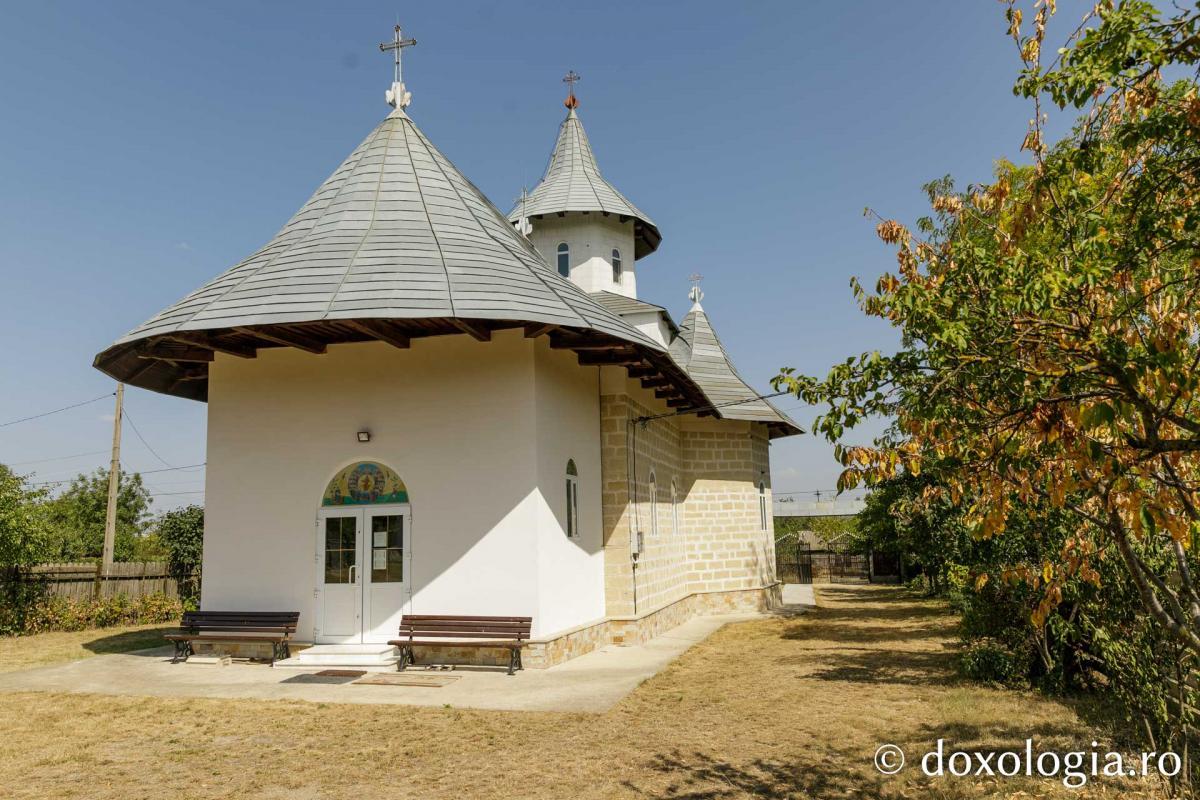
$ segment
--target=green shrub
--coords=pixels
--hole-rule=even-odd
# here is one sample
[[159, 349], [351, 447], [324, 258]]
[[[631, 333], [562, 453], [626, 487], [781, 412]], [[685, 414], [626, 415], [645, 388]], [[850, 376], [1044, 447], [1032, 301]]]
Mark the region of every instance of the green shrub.
[[0, 583], [0, 636], [16, 635], [25, 632], [31, 609], [44, 600], [46, 596], [46, 587], [44, 583], [9, 580]]
[[997, 640], [990, 638], [981, 638], [970, 641], [959, 656], [958, 664], [960, 672], [966, 677], [977, 681], [1007, 685], [1018, 685], [1024, 683], [1030, 669], [1029, 655], [1014, 649]]
[[179, 593], [190, 608], [198, 605], [203, 542], [204, 510], [201, 505], [192, 505], [165, 513], [159, 520], [156, 533], [167, 554], [168, 571], [177, 580]]
[[184, 608], [180, 599], [162, 594], [154, 594], [133, 598], [123, 595], [97, 599], [78, 600], [46, 595], [26, 607], [20, 629], [7, 631], [11, 633], [28, 634], [50, 631], [73, 631], [122, 625], [150, 624], [175, 621], [179, 619]]

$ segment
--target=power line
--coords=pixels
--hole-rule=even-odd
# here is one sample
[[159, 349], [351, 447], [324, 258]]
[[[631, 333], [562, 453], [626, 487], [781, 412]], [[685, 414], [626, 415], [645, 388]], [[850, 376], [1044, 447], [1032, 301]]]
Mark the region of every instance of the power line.
[[[193, 469], [197, 469], [205, 466], [207, 462], [202, 462], [197, 464], [140, 471], [123, 469], [127, 473], [142, 475], [154, 474], [164, 472]], [[42, 486], [69, 483], [76, 479], [77, 475], [75, 477], [57, 480], [49, 480], [29, 483], [32, 486]]]
[[94, 403], [107, 398], [115, 396], [115, 392], [111, 392], [92, 399], [73, 404], [68, 406], [22, 418], [3, 423], [0, 423], [0, 428], [6, 427], [20, 423], [29, 421]]
[[131, 428], [137, 437], [150, 453], [157, 459], [167, 467], [175, 467], [161, 457], [148, 443], [138, 429], [131, 417], [126, 407], [123, 411], [124, 419], [128, 422]]
[[17, 466], [67, 460], [88, 456], [107, 453], [107, 450], [93, 451], [64, 456], [19, 462], [9, 462], [7, 466]]
[[178, 466], [139, 471], [138, 474], [144, 475], [165, 472], [200, 468], [205, 466], [207, 462], [202, 462], [198, 464]]

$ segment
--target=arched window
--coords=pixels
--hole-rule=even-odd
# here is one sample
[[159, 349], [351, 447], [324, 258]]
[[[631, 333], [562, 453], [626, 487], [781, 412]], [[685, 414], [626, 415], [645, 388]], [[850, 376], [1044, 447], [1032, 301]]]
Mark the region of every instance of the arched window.
[[678, 495], [677, 480], [673, 478], [671, 484], [672, 525], [672, 536], [679, 534]]
[[620, 285], [622, 280], [622, 268], [621, 255], [619, 250], [614, 248], [611, 253], [611, 257], [613, 281], [616, 284]]
[[657, 537], [659, 531], [658, 524], [657, 489], [655, 472], [651, 471], [649, 477], [649, 494], [651, 529], [651, 535]]
[[557, 268], [559, 273], [564, 277], [570, 277], [570, 262], [569, 247], [566, 242], [562, 242], [557, 247]]
[[765, 491], [765, 483], [760, 481], [758, 485], [759, 497], [760, 520], [761, 530], [768, 530], [768, 520], [767, 505]]
[[565, 479], [566, 493], [566, 533], [569, 538], [575, 538], [579, 536], [578, 514], [578, 473], [575, 463], [572, 459], [567, 462]]

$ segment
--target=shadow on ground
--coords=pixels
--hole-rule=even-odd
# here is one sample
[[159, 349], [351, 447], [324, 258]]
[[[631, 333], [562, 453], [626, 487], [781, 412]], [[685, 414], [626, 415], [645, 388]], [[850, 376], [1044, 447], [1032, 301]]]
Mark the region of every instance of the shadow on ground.
[[[166, 633], [177, 629], [172, 626], [165, 626], [158, 628], [130, 631], [108, 635], [82, 643], [83, 648], [95, 654], [128, 653], [139, 654], [132, 651], [162, 648], [170, 645], [162, 636]], [[146, 653], [145, 655], [158, 655], [155, 653]]]
[[714, 800], [735, 797], [780, 798], [810, 797], [814, 798], [837, 797], [871, 798], [875, 800], [897, 800], [910, 797], [899, 787], [886, 787], [880, 779], [855, 770], [845, 770], [843, 758], [846, 754], [830, 753], [828, 758], [821, 758], [825, 754], [814, 753], [813, 758], [795, 762], [756, 759], [745, 763], [735, 763], [700, 752], [686, 754], [675, 752], [656, 756], [649, 765], [652, 770], [668, 778], [670, 782], [666, 787], [645, 788], [626, 781], [625, 786], [643, 796], [667, 798], [671, 800]]

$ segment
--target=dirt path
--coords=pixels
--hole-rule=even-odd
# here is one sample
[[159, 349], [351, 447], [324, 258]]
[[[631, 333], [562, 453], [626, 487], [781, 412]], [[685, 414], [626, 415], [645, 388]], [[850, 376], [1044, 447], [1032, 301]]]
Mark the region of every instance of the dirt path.
[[[233, 700], [168, 700], [49, 694], [0, 695], [0, 785], [9, 797], [123, 798], [176, 793], [195, 798], [520, 797], [654, 797], [687, 798], [782, 797], [952, 798], [971, 797], [1130, 797], [1130, 789], [1157, 789], [1150, 781], [1119, 786], [1099, 780], [1078, 792], [1051, 780], [925, 778], [911, 765], [941, 737], [957, 749], [1019, 749], [1030, 736], [1040, 749], [1086, 749], [1095, 736], [1067, 707], [1030, 693], [998, 691], [958, 682], [951, 671], [954, 621], [942, 607], [889, 587], [839, 586], [819, 590], [820, 607], [807, 615], [730, 625], [693, 649], [603, 715], [467, 711], [450, 708], [378, 707]], [[896, 743], [909, 754], [910, 766], [894, 777], [880, 776], [871, 760], [882, 743]]]

